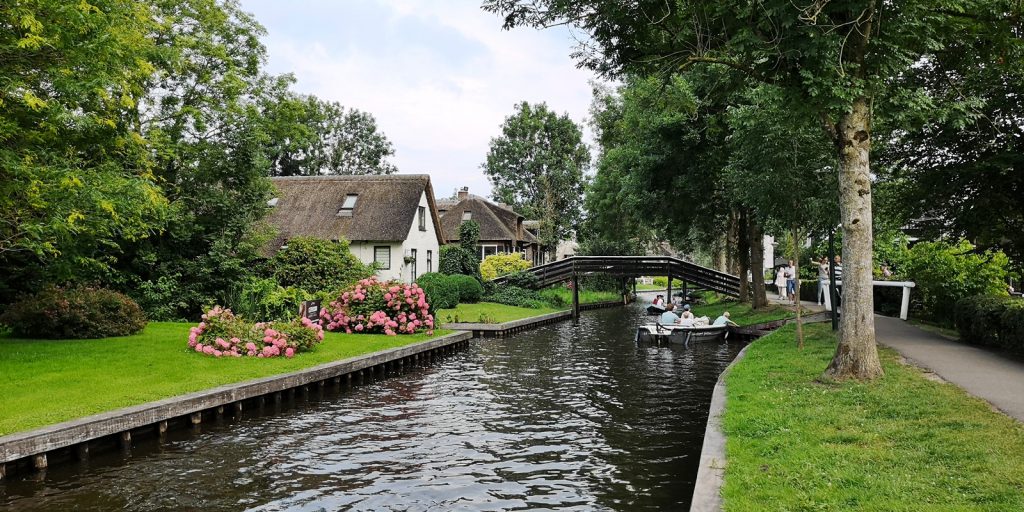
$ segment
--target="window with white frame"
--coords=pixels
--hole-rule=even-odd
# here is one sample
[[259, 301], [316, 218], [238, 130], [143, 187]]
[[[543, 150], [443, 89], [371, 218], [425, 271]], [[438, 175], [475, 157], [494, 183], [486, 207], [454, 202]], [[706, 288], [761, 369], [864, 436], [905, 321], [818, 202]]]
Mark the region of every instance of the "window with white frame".
[[374, 246], [374, 260], [381, 270], [386, 270], [391, 268], [391, 246]]

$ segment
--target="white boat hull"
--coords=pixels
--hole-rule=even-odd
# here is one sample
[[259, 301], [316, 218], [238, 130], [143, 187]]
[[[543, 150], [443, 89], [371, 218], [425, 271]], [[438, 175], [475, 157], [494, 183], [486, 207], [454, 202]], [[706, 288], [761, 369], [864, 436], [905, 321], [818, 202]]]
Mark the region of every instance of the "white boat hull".
[[718, 341], [726, 338], [728, 334], [728, 326], [701, 326], [687, 327], [675, 325], [671, 326], [656, 324], [638, 326], [636, 341], [641, 342], [658, 342], [665, 341], [674, 343], [687, 344], [694, 342]]

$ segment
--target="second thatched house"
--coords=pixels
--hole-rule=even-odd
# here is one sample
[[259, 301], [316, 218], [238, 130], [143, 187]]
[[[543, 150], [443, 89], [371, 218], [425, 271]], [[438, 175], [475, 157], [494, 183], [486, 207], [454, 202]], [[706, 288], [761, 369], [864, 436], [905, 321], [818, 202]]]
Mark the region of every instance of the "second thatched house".
[[372, 175], [368, 176], [312, 176], [271, 178], [278, 194], [268, 203], [273, 209], [267, 220], [278, 229], [278, 237], [271, 243], [270, 252], [286, 249], [288, 238], [306, 236], [336, 241], [342, 238], [349, 240], [352, 253], [366, 264], [378, 263], [380, 279], [413, 282], [419, 275], [437, 269], [439, 248], [443, 243], [440, 223], [429, 175]]
[[454, 199], [442, 199], [438, 201], [438, 207], [443, 236], [447, 243], [457, 243], [459, 239], [459, 229], [462, 223], [469, 220], [476, 221], [480, 227], [480, 240], [477, 249], [480, 259], [493, 254], [521, 253], [525, 259], [535, 265], [544, 263], [544, 254], [537, 238], [528, 228], [529, 221], [506, 205], [495, 203], [477, 195], [469, 194], [467, 187], [463, 187]]

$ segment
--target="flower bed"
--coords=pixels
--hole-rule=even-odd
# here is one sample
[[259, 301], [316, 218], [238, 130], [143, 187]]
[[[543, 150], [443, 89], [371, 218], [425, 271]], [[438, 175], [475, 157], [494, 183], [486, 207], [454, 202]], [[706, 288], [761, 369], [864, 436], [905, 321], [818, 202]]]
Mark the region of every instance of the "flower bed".
[[190, 330], [188, 346], [197, 352], [216, 357], [254, 357], [267, 358], [283, 356], [289, 358], [293, 357], [296, 353], [311, 350], [323, 340], [324, 334], [320, 325], [305, 318], [286, 323], [280, 322], [257, 323], [251, 324], [236, 316], [228, 309], [216, 306], [203, 316], [200, 324]]
[[429, 334], [433, 334], [434, 318], [430, 313], [425, 291], [418, 285], [401, 284], [394, 282], [383, 283], [372, 277], [361, 281], [321, 311], [321, 321], [328, 331], [339, 331], [347, 333], [383, 333], [388, 335], [411, 334], [424, 330]]

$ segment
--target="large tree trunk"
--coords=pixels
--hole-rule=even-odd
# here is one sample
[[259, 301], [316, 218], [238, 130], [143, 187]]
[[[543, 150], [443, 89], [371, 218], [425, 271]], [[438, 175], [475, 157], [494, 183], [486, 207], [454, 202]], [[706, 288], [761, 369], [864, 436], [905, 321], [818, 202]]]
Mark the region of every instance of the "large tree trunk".
[[752, 276], [752, 306], [756, 309], [764, 308], [768, 305], [765, 288], [763, 263], [764, 259], [764, 247], [763, 243], [764, 235], [756, 216], [752, 212], [748, 216], [748, 236], [750, 244], [750, 264]]
[[747, 275], [751, 265], [749, 236], [748, 225], [748, 217], [746, 209], [740, 209], [736, 215], [737, 223], [737, 242], [736, 246], [737, 250], [737, 274], [740, 278], [739, 295], [739, 300], [742, 304], [750, 301], [750, 288]]
[[843, 232], [842, 255], [843, 259], [842, 292], [839, 340], [835, 355], [824, 374], [825, 378], [842, 379], [848, 378], [872, 379], [882, 375], [875, 338], [872, 285], [872, 254], [873, 250], [871, 181], [870, 172], [870, 107], [868, 98], [860, 97], [855, 100], [850, 111], [841, 118], [836, 128], [837, 143], [840, 160], [840, 209]]

